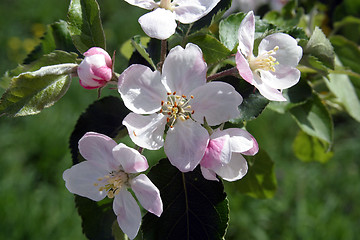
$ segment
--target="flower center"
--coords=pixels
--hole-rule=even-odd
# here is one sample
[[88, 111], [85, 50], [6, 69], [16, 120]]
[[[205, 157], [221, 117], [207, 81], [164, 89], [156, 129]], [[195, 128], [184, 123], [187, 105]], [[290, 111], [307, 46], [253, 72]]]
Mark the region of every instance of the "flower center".
[[117, 170], [119, 171], [114, 171], [108, 174], [101, 178], [97, 178], [98, 182], [94, 183], [94, 186], [99, 187], [98, 191], [107, 191], [107, 196], [110, 198], [114, 198], [115, 195], [118, 194], [123, 185], [126, 185], [128, 180], [128, 174], [121, 170]]
[[274, 49], [264, 53], [254, 58], [252, 57], [250, 57], [249, 61], [249, 65], [252, 71], [255, 71], [260, 69], [263, 70], [267, 71], [271, 71], [275, 72], [275, 67], [278, 63], [279, 64], [273, 56], [272, 56], [279, 48], [277, 45]]
[[172, 93], [167, 93], [168, 97], [166, 102], [162, 101], [161, 104], [161, 108], [160, 113], [163, 113], [164, 115], [168, 115], [167, 120], [168, 123], [171, 129], [174, 125], [177, 119], [184, 121], [190, 118], [191, 114], [195, 111], [191, 109], [191, 105], [188, 103], [195, 97], [191, 96], [190, 96], [189, 100], [185, 95], [180, 96], [175, 94], [177, 93], [176, 92]]
[[159, 6], [161, 7], [159, 8], [163, 8], [171, 11], [173, 10], [173, 3], [172, 5], [171, 0], [161, 0]]

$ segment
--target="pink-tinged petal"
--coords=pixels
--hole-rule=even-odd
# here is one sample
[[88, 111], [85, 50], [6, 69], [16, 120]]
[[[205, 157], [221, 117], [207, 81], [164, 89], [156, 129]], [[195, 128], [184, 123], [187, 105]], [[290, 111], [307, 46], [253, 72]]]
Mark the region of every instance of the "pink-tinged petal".
[[253, 85], [259, 90], [260, 94], [269, 100], [274, 101], [287, 101], [285, 97], [282, 94], [282, 92], [276, 89], [271, 87], [263, 82], [258, 76], [254, 74], [254, 80], [255, 80]]
[[141, 221], [141, 214], [140, 209], [136, 201], [130, 193], [123, 187], [117, 195], [116, 193], [113, 203], [113, 209], [117, 217], [118, 223], [121, 229], [130, 239], [134, 239], [136, 236], [140, 227]]
[[252, 55], [254, 43], [255, 25], [255, 19], [253, 11], [250, 11], [244, 18], [241, 23], [238, 32], [238, 37], [239, 41], [238, 50], [247, 58]]
[[165, 89], [161, 82], [161, 77], [160, 72], [152, 70], [146, 66], [138, 64], [134, 64], [129, 67], [120, 75], [118, 85], [118, 90], [127, 108], [134, 112], [138, 114], [149, 114], [154, 113], [160, 110], [161, 106], [161, 101], [167, 97]]
[[109, 173], [109, 172], [104, 169], [100, 168], [92, 162], [88, 161], [84, 161], [73, 166], [69, 169], [65, 170], [63, 174], [63, 178], [65, 181], [66, 188], [72, 193], [76, 194], [80, 196], [86, 197], [94, 201], [99, 201], [105, 198], [108, 192], [104, 191], [99, 191], [99, 187], [93, 186], [97, 181], [97, 179], [103, 177]]
[[90, 48], [87, 52], [86, 51], [83, 55], [87, 57], [90, 56], [94, 55], [99, 54], [104, 56], [107, 67], [112, 68], [112, 60], [110, 56], [104, 49], [97, 47], [94, 47]]
[[130, 4], [144, 9], [151, 10], [157, 7], [159, 5], [153, 0], [124, 0]]
[[297, 41], [294, 38], [287, 34], [281, 33], [277, 33], [266, 36], [260, 43], [258, 49], [258, 56], [264, 53], [272, 50], [276, 47], [280, 48], [272, 55], [276, 60], [281, 65], [296, 67], [302, 57], [302, 48], [297, 45]]
[[173, 2], [174, 6], [175, 4], [174, 11], [176, 15], [176, 19], [182, 23], [187, 24], [194, 22], [198, 20], [202, 17], [206, 15], [217, 5], [220, 0], [174, 0]]
[[276, 68], [275, 72], [269, 71], [261, 71], [261, 78], [263, 82], [267, 85], [277, 89], [285, 89], [289, 88], [293, 86], [299, 82], [301, 73], [298, 69], [291, 67], [283, 65], [278, 65], [274, 68]]
[[105, 135], [93, 132], [87, 132], [79, 141], [79, 151], [82, 156], [87, 160], [92, 162], [100, 168], [104, 169], [110, 172], [118, 169], [118, 164], [113, 157], [112, 150], [117, 144], [114, 140], [109, 137]]
[[241, 154], [251, 156], [253, 156], [258, 153], [259, 149], [258, 143], [257, 143], [256, 139], [252, 136], [251, 136], [253, 140], [253, 147], [247, 151], [241, 153]]
[[142, 16], [138, 20], [143, 30], [149, 37], [158, 39], [163, 40], [167, 39], [172, 35], [174, 34], [177, 26], [175, 19], [175, 14], [169, 10], [168, 10], [161, 8], [157, 8], [157, 9]]
[[201, 166], [200, 168], [203, 176], [205, 179], [215, 181], [219, 181], [217, 177], [216, 178], [216, 173], [211, 170], [208, 169]]
[[201, 166], [202, 166], [209, 169], [215, 169], [229, 162], [231, 157], [230, 136], [224, 132], [220, 131], [217, 131], [216, 134], [212, 134], [204, 155], [201, 161]]
[[112, 152], [114, 157], [123, 168], [125, 172], [130, 173], [135, 173], [142, 172], [148, 169], [148, 163], [145, 157], [139, 153], [139, 152], [134, 149], [129, 147], [124, 144], [120, 143], [120, 144], [114, 147]]
[[239, 114], [238, 106], [242, 103], [242, 97], [230, 84], [222, 82], [211, 82], [195, 89], [190, 94], [195, 97], [189, 102], [194, 112], [192, 116], [196, 121], [202, 124], [205, 116], [207, 123], [211, 126], [217, 125], [227, 121], [238, 116]]
[[231, 151], [234, 152], [242, 153], [250, 150], [254, 148], [255, 142], [257, 146], [257, 144], [255, 139], [250, 133], [245, 130], [238, 128], [231, 128], [223, 130], [223, 132], [227, 133], [230, 137]]
[[209, 139], [209, 135], [206, 129], [199, 124], [191, 120], [187, 120], [185, 121], [180, 121], [176, 122], [174, 127], [169, 129], [167, 134], [165, 143], [164, 148], [165, 152], [168, 157], [171, 164], [178, 168], [181, 172], [186, 172], [194, 170], [195, 168], [200, 162], [204, 155]]
[[131, 187], [140, 203], [146, 210], [154, 214], [159, 217], [162, 214], [163, 210], [163, 204], [161, 199], [159, 190], [158, 189], [145, 174], [142, 174], [131, 180], [130, 185], [131, 183]]
[[225, 180], [230, 181], [235, 181], [240, 179], [245, 176], [248, 170], [248, 167], [247, 162], [243, 156], [239, 153], [233, 153], [230, 161], [228, 164], [224, 165], [218, 169], [215, 170], [216, 173]]
[[133, 113], [129, 113], [124, 119], [122, 123], [127, 127], [129, 135], [133, 142], [137, 145], [144, 148], [151, 150], [158, 150], [164, 145], [164, 141], [163, 137], [166, 123], [166, 117], [162, 114], [153, 114], [145, 116]]
[[253, 84], [254, 80], [253, 79], [253, 73], [250, 67], [248, 62], [242, 54], [238, 51], [235, 56], [236, 66], [240, 75], [243, 79], [251, 84]]
[[203, 58], [202, 51], [196, 44], [188, 43], [184, 50], [181, 46], [177, 46], [171, 49], [167, 57], [164, 62], [162, 72], [163, 79], [161, 80], [169, 92], [173, 92], [176, 91], [178, 95], [187, 95], [194, 89], [206, 83], [206, 76], [207, 66]]

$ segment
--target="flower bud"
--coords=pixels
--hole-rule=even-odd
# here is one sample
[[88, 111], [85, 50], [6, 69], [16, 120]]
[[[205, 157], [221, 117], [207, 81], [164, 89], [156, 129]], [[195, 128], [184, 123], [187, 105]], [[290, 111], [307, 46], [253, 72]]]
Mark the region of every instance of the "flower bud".
[[101, 48], [95, 47], [91, 47], [88, 51], [84, 53], [85, 58], [83, 60], [79, 65], [77, 71], [79, 79], [80, 85], [87, 89], [93, 89], [101, 87], [106, 85], [108, 81], [110, 81], [112, 77], [112, 59], [106, 51]]

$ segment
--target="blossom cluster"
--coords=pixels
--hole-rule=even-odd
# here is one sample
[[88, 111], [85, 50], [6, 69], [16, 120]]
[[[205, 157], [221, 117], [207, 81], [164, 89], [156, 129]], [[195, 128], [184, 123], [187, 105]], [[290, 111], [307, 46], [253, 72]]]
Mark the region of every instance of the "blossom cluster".
[[[163, 147], [170, 163], [182, 172], [192, 171], [199, 166], [205, 179], [219, 181], [218, 176], [227, 181], [235, 181], [240, 179], [247, 173], [248, 167], [247, 162], [243, 155], [255, 155], [258, 151], [258, 144], [254, 137], [244, 129], [234, 128], [223, 129], [224, 123], [239, 116], [239, 107], [244, 99], [233, 86], [221, 81], [208, 81], [207, 75], [208, 69], [201, 49], [193, 43], [188, 43], [185, 47], [177, 46], [170, 50], [160, 68], [155, 70], [140, 64], [133, 64], [123, 71], [118, 78], [118, 91], [125, 105], [131, 112], [122, 120], [132, 141], [141, 149], [157, 150]], [[70, 192], [98, 201], [106, 197], [114, 198], [113, 207], [120, 227], [132, 240], [137, 234], [141, 221], [141, 213], [136, 201], [127, 189], [131, 188], [141, 205], [148, 211], [158, 216], [162, 214], [162, 203], [159, 190], [145, 174], [139, 174], [148, 168], [147, 160], [140, 152], [101, 134], [89, 132], [79, 141], [79, 152], [86, 160], [65, 171], [63, 177]], [[300, 72], [296, 67], [302, 56], [302, 48], [297, 45], [297, 41], [289, 35], [282, 33], [271, 34], [263, 38], [258, 46], [257, 57], [254, 53], [255, 18], [253, 12], [249, 12], [241, 22], [238, 32], [238, 47], [235, 57], [236, 67], [241, 78], [254, 86], [266, 98], [273, 101], [286, 101], [281, 90], [289, 88], [299, 82]], [[145, 33], [150, 37], [165, 40], [175, 33], [177, 21], [187, 24], [196, 21], [211, 11], [220, 0], [162, 0], [158, 3], [152, 0], [124, 0], [129, 3], [152, 11], [139, 18], [139, 22]], [[95, 47], [86, 51], [84, 59], [77, 70], [81, 85], [88, 89], [104, 87], [114, 76], [111, 57], [103, 49]]]

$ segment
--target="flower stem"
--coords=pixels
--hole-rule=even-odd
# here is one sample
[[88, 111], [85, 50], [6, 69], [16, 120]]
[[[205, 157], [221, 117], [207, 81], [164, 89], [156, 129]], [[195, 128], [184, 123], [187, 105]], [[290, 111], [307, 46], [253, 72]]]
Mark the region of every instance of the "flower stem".
[[208, 77], [207, 78], [207, 82], [209, 82], [223, 77], [231, 75], [234, 76], [238, 76], [238, 71], [236, 67], [235, 67], [228, 69], [218, 73], [216, 73]]
[[167, 51], [167, 40], [161, 40], [161, 49], [160, 62], [158, 66], [158, 70], [161, 71], [163, 63], [164, 63], [166, 57]]

